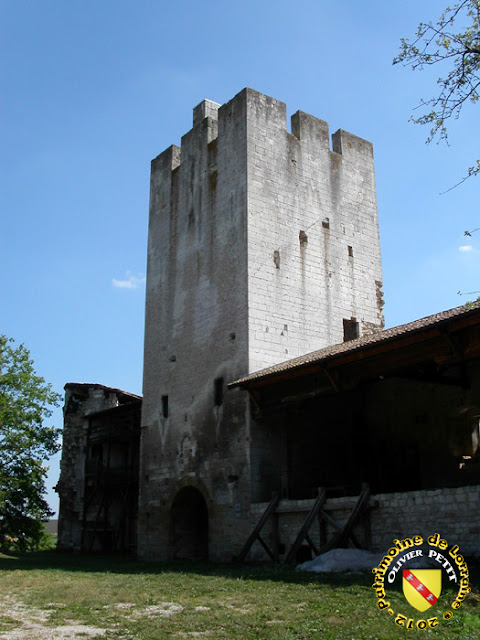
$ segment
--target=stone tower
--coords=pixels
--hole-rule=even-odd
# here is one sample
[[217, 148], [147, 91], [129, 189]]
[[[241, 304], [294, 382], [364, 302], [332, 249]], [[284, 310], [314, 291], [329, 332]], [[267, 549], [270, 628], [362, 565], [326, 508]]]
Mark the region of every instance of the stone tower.
[[139, 555], [144, 558], [201, 557], [227, 561], [239, 551], [250, 530], [250, 504], [260, 492], [251, 466], [255, 456], [249, 401], [241, 391], [227, 391], [227, 384], [245, 374], [383, 327], [383, 296], [372, 144], [340, 129], [333, 135], [330, 149], [327, 123], [300, 111], [291, 118], [291, 134], [286, 129], [286, 104], [247, 88], [222, 106], [206, 99], [194, 109], [192, 129], [182, 137], [181, 148], [172, 145], [152, 161], [149, 228], [139, 518]]

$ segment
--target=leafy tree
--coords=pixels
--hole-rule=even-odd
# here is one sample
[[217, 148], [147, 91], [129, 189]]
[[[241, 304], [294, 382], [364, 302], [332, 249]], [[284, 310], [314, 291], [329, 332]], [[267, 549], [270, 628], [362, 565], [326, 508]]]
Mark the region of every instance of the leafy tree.
[[[424, 109], [424, 113], [417, 118], [411, 118], [414, 123], [431, 126], [427, 144], [435, 139], [448, 142], [447, 121], [452, 118], [457, 120], [465, 103], [476, 103], [479, 99], [480, 75], [480, 0], [463, 0], [445, 9], [436, 22], [420, 23], [414, 40], [401, 39], [401, 47], [399, 55], [393, 59], [393, 64], [401, 63], [412, 66], [413, 70], [435, 65], [444, 70], [443, 75], [437, 79], [439, 94], [428, 100], [422, 100], [418, 106]], [[469, 168], [465, 176], [458, 184], [470, 177], [480, 173], [480, 158]]]
[[46, 426], [43, 421], [52, 415], [50, 407], [59, 405], [60, 397], [44, 379], [36, 374], [29, 352], [24, 345], [14, 346], [12, 340], [0, 334], [0, 538], [17, 541], [17, 546], [21, 549], [35, 548], [40, 544], [44, 534], [43, 522], [53, 515], [44, 498], [47, 467], [44, 462], [59, 450], [58, 438], [60, 430], [52, 426]]

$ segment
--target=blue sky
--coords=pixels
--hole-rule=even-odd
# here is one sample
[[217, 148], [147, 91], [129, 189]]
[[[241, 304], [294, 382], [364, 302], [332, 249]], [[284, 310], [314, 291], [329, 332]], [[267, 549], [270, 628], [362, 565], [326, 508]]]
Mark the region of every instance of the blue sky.
[[[192, 108], [206, 97], [222, 104], [247, 86], [286, 102], [289, 115], [300, 109], [328, 121], [332, 133], [340, 127], [374, 142], [387, 326], [393, 326], [461, 304], [469, 299], [456, 291], [478, 291], [480, 278], [479, 240], [465, 238], [462, 231], [480, 226], [477, 195], [480, 177], [443, 195], [439, 195], [458, 181], [477, 157], [479, 146], [478, 108], [469, 104], [450, 130], [450, 145], [425, 145], [427, 130], [408, 121], [419, 100], [434, 95], [438, 69], [415, 72], [392, 63], [401, 37], [413, 36], [419, 21], [437, 18], [446, 4], [442, 1], [333, 0], [254, 2], [119, 0], [0, 0], [0, 107], [1, 301], [0, 331], [29, 347], [38, 372], [61, 392], [66, 381], [97, 382], [141, 394], [142, 379], [144, 298], [150, 160], [191, 128]], [[57, 501], [52, 488], [58, 478], [58, 457], [52, 460], [48, 484], [50, 504], [56, 509]], [[53, 415], [58, 426], [63, 421], [60, 410]]]

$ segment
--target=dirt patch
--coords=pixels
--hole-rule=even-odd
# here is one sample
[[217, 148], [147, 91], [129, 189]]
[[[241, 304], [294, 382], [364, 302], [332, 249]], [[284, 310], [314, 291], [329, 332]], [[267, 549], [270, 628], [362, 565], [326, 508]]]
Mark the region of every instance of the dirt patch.
[[183, 607], [177, 604], [169, 602], [165, 602], [158, 605], [149, 606], [144, 609], [140, 609], [132, 611], [132, 617], [140, 618], [146, 616], [150, 617], [154, 616], [165, 617], [170, 616], [176, 613], [183, 611]]
[[[91, 638], [101, 638], [107, 630], [88, 625], [76, 624], [57, 626], [46, 626], [55, 609], [47, 609], [43, 610], [28, 606], [9, 596], [0, 596], [0, 625], [2, 619], [9, 622], [0, 626], [0, 640], [73, 640]], [[11, 627], [5, 631], [5, 626]]]
[[[0, 596], [0, 640], [76, 640], [101, 639], [110, 629], [77, 623], [53, 626], [49, 622], [53, 614], [64, 605], [51, 603], [45, 610], [26, 605], [12, 596]], [[125, 602], [110, 606], [125, 613], [131, 619], [140, 619], [144, 617], [168, 617], [184, 610], [181, 605], [170, 602], [164, 602], [138, 609], [134, 603]], [[111, 608], [107, 605], [105, 609]]]

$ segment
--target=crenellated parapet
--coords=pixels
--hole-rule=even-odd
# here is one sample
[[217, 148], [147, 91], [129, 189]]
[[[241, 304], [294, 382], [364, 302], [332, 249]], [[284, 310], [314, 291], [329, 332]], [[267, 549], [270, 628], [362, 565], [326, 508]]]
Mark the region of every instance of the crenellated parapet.
[[[152, 161], [152, 171], [172, 171], [179, 167], [183, 153], [187, 152], [200, 140], [209, 144], [218, 139], [219, 128], [224, 136], [228, 128], [241, 126], [241, 122], [236, 121], [232, 116], [234, 105], [248, 105], [248, 120], [250, 128], [267, 124], [268, 129], [274, 128], [288, 135], [286, 111], [286, 104], [246, 87], [230, 101], [222, 105], [206, 98], [193, 109], [193, 128], [182, 137], [181, 147], [174, 145], [169, 147]], [[318, 151], [332, 151], [343, 156], [347, 159], [351, 159], [358, 155], [373, 158], [373, 145], [368, 141], [341, 129], [337, 130], [330, 138], [328, 122], [299, 110], [291, 116], [291, 135], [302, 144]], [[238, 110], [243, 118], [244, 109]]]

